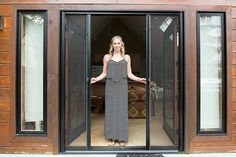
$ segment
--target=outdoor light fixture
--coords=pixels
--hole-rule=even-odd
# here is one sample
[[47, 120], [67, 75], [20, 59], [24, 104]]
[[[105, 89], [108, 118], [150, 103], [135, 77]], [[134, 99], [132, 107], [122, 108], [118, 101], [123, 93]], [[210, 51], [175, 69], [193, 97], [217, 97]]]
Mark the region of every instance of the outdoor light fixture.
[[4, 25], [4, 18], [1, 14], [0, 16], [0, 29], [2, 32]]

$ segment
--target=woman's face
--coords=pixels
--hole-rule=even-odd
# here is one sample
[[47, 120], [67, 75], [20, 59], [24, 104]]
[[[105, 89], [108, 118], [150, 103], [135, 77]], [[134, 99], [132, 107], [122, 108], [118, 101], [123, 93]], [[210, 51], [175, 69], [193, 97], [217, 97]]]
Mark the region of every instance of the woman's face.
[[112, 44], [114, 49], [114, 51], [120, 51], [121, 47], [121, 42], [119, 38], [116, 38], [113, 42]]

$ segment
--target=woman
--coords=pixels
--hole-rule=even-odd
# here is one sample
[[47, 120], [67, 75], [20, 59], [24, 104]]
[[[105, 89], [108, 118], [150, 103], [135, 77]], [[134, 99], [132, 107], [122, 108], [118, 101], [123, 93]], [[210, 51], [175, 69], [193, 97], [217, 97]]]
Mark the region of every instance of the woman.
[[131, 63], [131, 59], [129, 55], [125, 54], [124, 42], [120, 36], [114, 36], [111, 40], [109, 54], [106, 54], [103, 59], [103, 71], [99, 76], [95, 78], [91, 78], [91, 84], [100, 81], [106, 77], [105, 96], [105, 117], [104, 134], [110, 146], [115, 145], [116, 142], [120, 144], [120, 146], [125, 146], [128, 141], [128, 88], [127, 77], [137, 82], [146, 83], [146, 78], [140, 78], [132, 74]]

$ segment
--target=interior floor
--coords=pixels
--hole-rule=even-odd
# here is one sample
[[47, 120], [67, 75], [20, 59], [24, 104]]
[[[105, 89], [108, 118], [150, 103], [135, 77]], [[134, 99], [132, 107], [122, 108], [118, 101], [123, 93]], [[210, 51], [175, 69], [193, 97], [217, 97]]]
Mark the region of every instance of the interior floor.
[[[151, 116], [151, 133], [150, 131], [151, 146], [174, 146], [174, 145], [166, 133], [163, 128], [162, 107], [159, 107], [162, 105], [159, 105], [155, 104], [155, 116]], [[145, 146], [146, 144], [146, 119], [134, 118], [129, 118], [129, 140], [127, 144], [127, 146]], [[104, 113], [91, 113], [91, 145], [94, 146], [108, 146], [108, 143], [104, 136]], [[85, 146], [86, 144], [86, 134], [84, 131], [84, 133], [73, 141], [70, 145], [71, 146]], [[118, 146], [118, 144], [115, 145]]]

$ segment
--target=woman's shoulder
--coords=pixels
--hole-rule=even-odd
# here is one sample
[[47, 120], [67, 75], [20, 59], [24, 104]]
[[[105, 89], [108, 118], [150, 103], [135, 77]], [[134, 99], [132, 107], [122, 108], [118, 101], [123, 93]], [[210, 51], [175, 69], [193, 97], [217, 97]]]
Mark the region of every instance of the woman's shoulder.
[[106, 54], [105, 53], [104, 58], [106, 58], [110, 57], [110, 54]]
[[104, 60], [109, 61], [111, 57], [110, 58], [110, 54], [105, 54], [104, 56]]
[[130, 55], [126, 54], [125, 53], [124, 57], [127, 61], [130, 60]]

